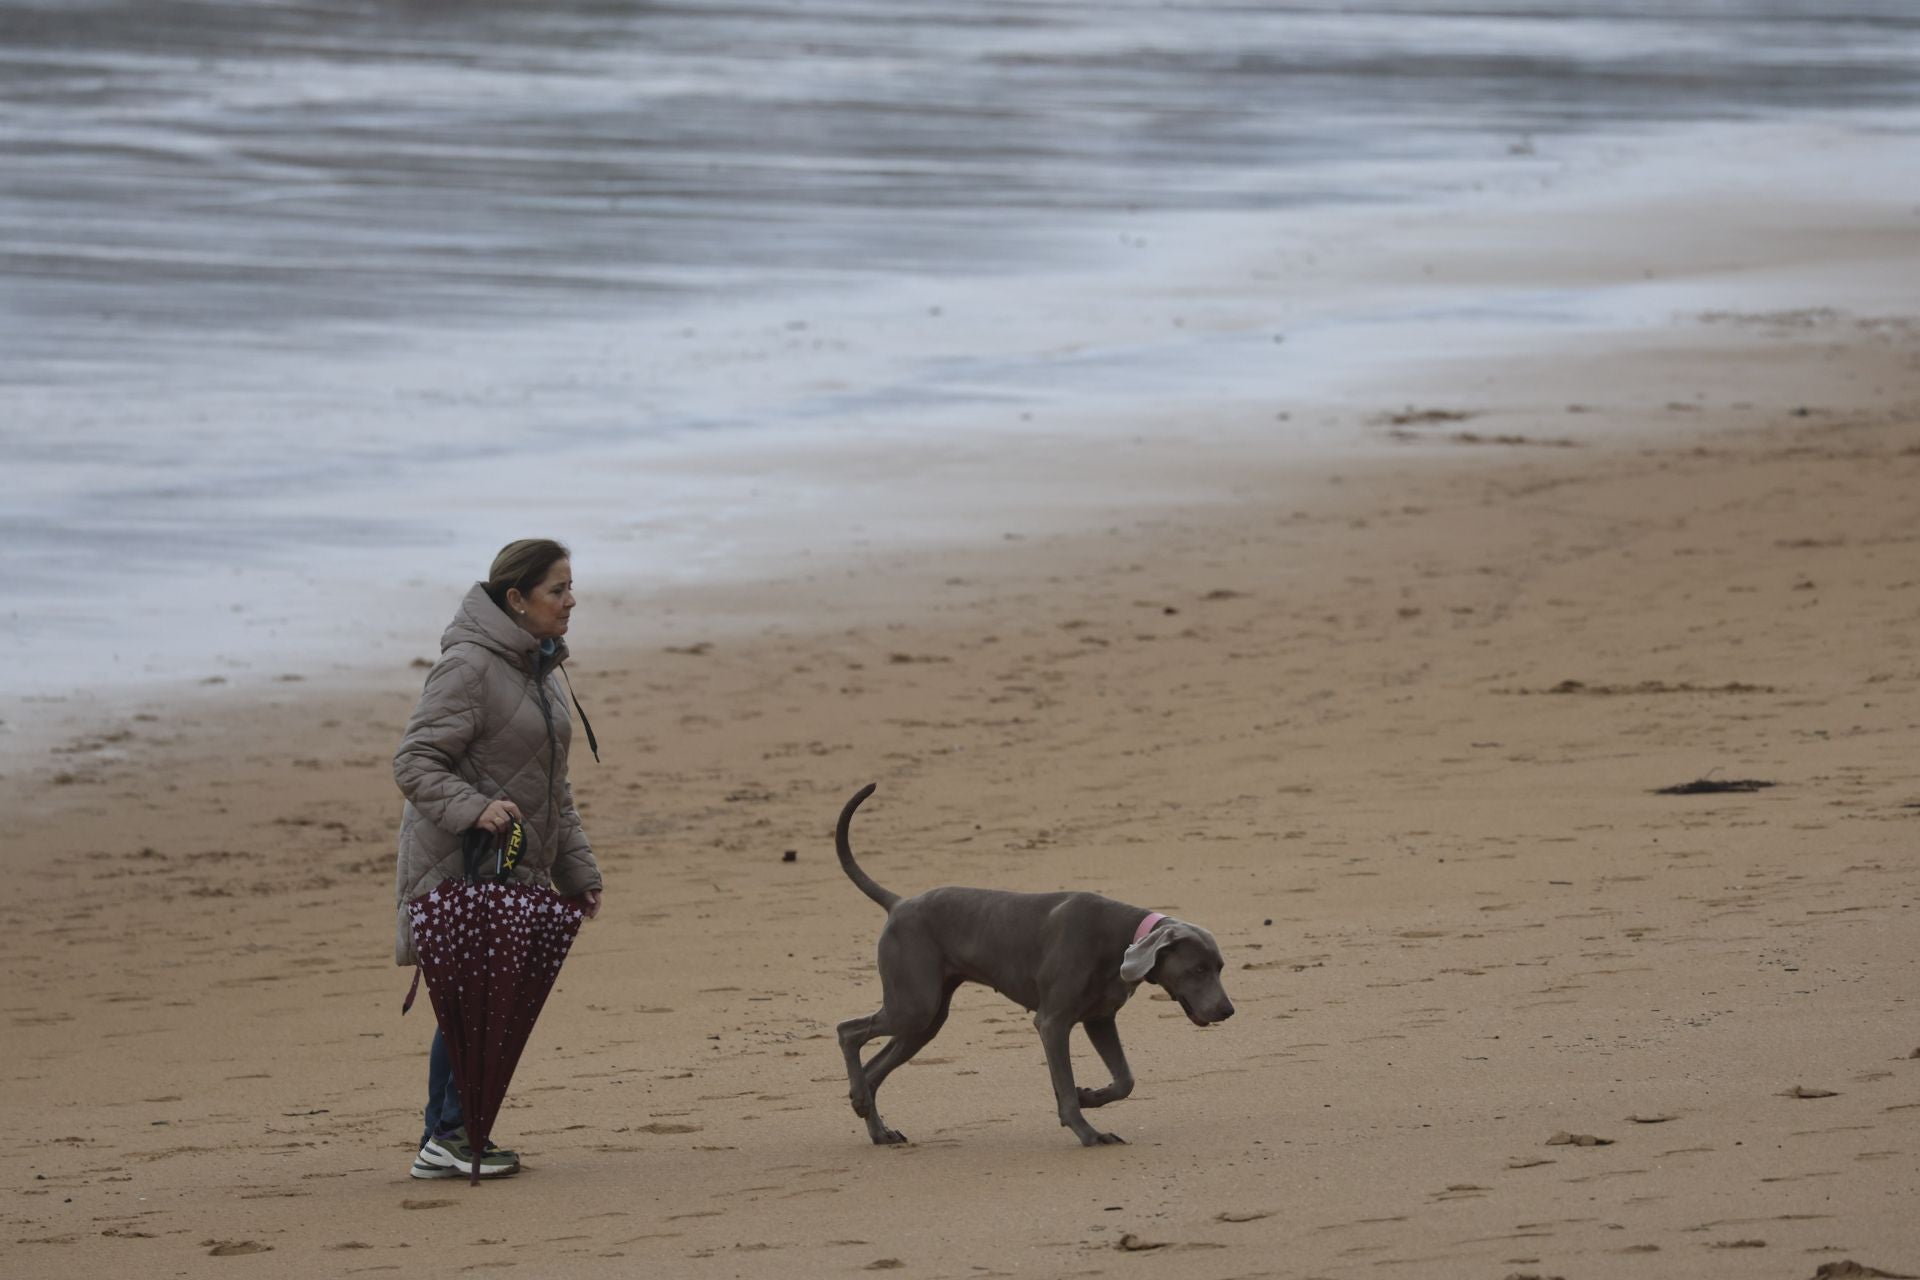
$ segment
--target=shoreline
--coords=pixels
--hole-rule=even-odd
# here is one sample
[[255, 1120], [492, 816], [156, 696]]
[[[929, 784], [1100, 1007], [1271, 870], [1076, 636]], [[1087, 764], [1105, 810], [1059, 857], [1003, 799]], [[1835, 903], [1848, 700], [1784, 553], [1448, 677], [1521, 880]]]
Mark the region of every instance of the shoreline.
[[[265, 537], [258, 561], [163, 567], [97, 557], [85, 571], [107, 576], [62, 598], [16, 597], [14, 620], [40, 660], [14, 678], [25, 699], [98, 688], [117, 698], [214, 679], [270, 691], [279, 675], [366, 671], [408, 660], [442, 623], [433, 593], [463, 584], [475, 546], [498, 545], [503, 523], [563, 531], [623, 596], [660, 581], [754, 580], [811, 559], [854, 554], [875, 524], [947, 544], [997, 538], [986, 512], [1025, 527], [1099, 526], [1087, 511], [1055, 511], [1062, 491], [1093, 507], [1124, 508], [1146, 496], [1138, 477], [1180, 469], [1184, 436], [1311, 464], [1381, 451], [1375, 419], [1423, 405], [1515, 411], [1509, 392], [1484, 403], [1485, 369], [1566, 363], [1623, 346], [1671, 343], [1688, 316], [1841, 313], [1862, 320], [1900, 320], [1899, 274], [1920, 182], [1891, 185], [1920, 141], [1908, 115], [1691, 129], [1639, 139], [1565, 141], [1566, 157], [1533, 157], [1501, 187], [1409, 208], [1134, 220], [1115, 229], [1142, 241], [1108, 269], [1037, 277], [1015, 292], [1004, 281], [918, 280], [850, 298], [794, 297], [686, 318], [695, 341], [657, 323], [556, 325], [526, 352], [512, 332], [472, 333], [419, 369], [411, 355], [329, 370], [332, 381], [368, 384], [336, 406], [343, 423], [389, 391], [418, 406], [428, 438], [464, 439], [454, 423], [477, 414], [497, 425], [506, 388], [568, 384], [536, 425], [555, 450], [556, 492], [497, 497], [501, 461], [491, 450], [422, 478], [403, 457], [347, 457], [303, 481], [269, 467], [259, 500], [211, 487], [223, 527]], [[438, 404], [428, 392], [460, 364], [495, 372], [459, 403]], [[162, 532], [184, 517], [164, 496], [130, 494]], [[1613, 409], [1664, 405], [1604, 385], [1580, 398]], [[607, 418], [605, 404], [631, 404], [636, 371], [648, 387], [629, 425]], [[1163, 495], [1178, 502], [1222, 491], [1218, 474], [1190, 474], [1196, 488]], [[1124, 452], [1138, 436], [1162, 452], [1147, 467], [1129, 469]], [[1569, 418], [1504, 429], [1576, 435], [1585, 422]], [[1107, 466], [1100, 491], [1081, 479], [1089, 456]], [[308, 424], [322, 441], [343, 425], [324, 414]], [[296, 529], [339, 537], [302, 548]], [[7, 743], [29, 715], [4, 714]]]
[[[584, 611], [573, 635], [576, 673], [604, 666], [623, 669], [671, 647], [747, 639], [771, 629], [816, 627], [822, 614], [847, 609], [860, 622], [884, 621], [898, 586], [867, 594], [847, 584], [858, 575], [917, 563], [907, 617], [948, 608], [933, 578], [994, 575], [996, 564], [1028, 542], [1097, 548], [1106, 536], [1132, 525], [1230, 510], [1286, 490], [1306, 499], [1348, 476], [1393, 474], [1412, 460], [1455, 471], [1574, 451], [1677, 450], [1717, 434], [1759, 430], [1773, 423], [1847, 423], [1864, 415], [1909, 413], [1914, 319], [1820, 307], [1712, 313], [1660, 329], [1628, 331], [1595, 348], [1508, 360], [1494, 368], [1468, 357], [1403, 370], [1410, 400], [1320, 407], [1348, 436], [1338, 445], [1307, 447], [1296, 438], [1260, 439], [1267, 405], [1196, 407], [1172, 429], [1117, 432], [1097, 444], [1072, 425], [1036, 430], [1016, 442], [988, 435], [873, 450], [865, 440], [764, 451], [744, 478], [780, 470], [803, 477], [801, 487], [839, 486], [841, 531], [818, 547], [783, 545], [780, 520], [743, 518], [739, 542], [750, 547], [727, 571], [642, 583], [619, 577], [585, 586], [603, 607]], [[127, 724], [250, 714], [250, 708], [381, 697], [410, 689], [437, 652], [440, 617], [406, 638], [389, 622], [380, 660], [309, 664], [289, 658], [273, 676], [254, 664], [185, 682], [36, 694], [13, 700], [0, 724], [0, 784], [45, 783], [49, 768], [90, 741], [107, 762], [121, 759]], [[968, 509], [926, 522], [911, 541], [882, 538], [914, 526], [926, 495], [921, 476], [929, 458]], [[1043, 495], [1076, 489], [1072, 502], [1042, 511]], [[696, 473], [722, 463], [700, 457], [689, 464]], [[961, 575], [942, 573], [941, 564], [966, 564]]]

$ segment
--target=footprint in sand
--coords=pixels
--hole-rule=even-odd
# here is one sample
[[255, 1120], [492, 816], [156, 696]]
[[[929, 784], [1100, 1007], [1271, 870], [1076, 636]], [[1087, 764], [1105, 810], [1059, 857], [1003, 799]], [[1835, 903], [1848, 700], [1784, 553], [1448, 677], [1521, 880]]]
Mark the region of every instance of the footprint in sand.
[[1431, 1193], [1431, 1198], [1436, 1201], [1443, 1201], [1484, 1198], [1489, 1188], [1473, 1184], [1452, 1184], [1442, 1191]]
[[1150, 1241], [1130, 1232], [1122, 1235], [1114, 1247], [1120, 1251], [1133, 1252], [1151, 1251], [1169, 1247], [1170, 1242]]

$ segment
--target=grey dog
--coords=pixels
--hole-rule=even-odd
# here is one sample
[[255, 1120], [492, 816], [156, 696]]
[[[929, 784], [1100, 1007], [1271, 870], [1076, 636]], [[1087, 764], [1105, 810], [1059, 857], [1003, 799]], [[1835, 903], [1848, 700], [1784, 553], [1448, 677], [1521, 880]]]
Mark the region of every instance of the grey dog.
[[[908, 1140], [881, 1122], [874, 1096], [886, 1077], [934, 1039], [947, 1017], [953, 992], [964, 982], [984, 983], [1033, 1012], [1048, 1062], [1060, 1122], [1088, 1146], [1123, 1142], [1117, 1135], [1096, 1130], [1081, 1113], [1127, 1097], [1135, 1084], [1116, 1031], [1114, 1017], [1142, 980], [1158, 984], [1174, 998], [1195, 1025], [1205, 1027], [1231, 1017], [1234, 1009], [1221, 984], [1222, 956], [1211, 934], [1195, 926], [1088, 892], [1025, 893], [945, 886], [905, 899], [879, 886], [855, 862], [848, 837], [853, 813], [876, 788], [869, 784], [851, 798], [840, 815], [836, 838], [840, 865], [855, 885], [889, 912], [877, 946], [883, 1004], [876, 1013], [839, 1023], [837, 1030], [850, 1078], [850, 1101], [877, 1145]], [[1089, 1039], [1113, 1077], [1100, 1089], [1076, 1088], [1069, 1055], [1069, 1036], [1074, 1024], [1084, 1024]], [[878, 1035], [891, 1040], [863, 1065], [859, 1050]]]

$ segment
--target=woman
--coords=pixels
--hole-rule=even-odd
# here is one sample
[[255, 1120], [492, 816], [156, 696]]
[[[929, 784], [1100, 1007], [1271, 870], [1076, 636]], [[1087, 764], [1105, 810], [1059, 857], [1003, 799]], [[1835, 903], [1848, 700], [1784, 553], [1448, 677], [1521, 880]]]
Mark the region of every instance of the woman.
[[[398, 843], [398, 964], [416, 964], [406, 904], [447, 878], [462, 874], [462, 834], [475, 826], [499, 834], [518, 818], [526, 834], [526, 853], [511, 875], [583, 899], [588, 920], [597, 916], [601, 905], [602, 879], [573, 802], [566, 769], [571, 725], [556, 674], [569, 653], [563, 639], [575, 601], [568, 548], [550, 539], [511, 542], [495, 559], [486, 582], [473, 585], [441, 639], [441, 658], [429, 674], [394, 760], [394, 776], [406, 800]], [[426, 1126], [411, 1172], [416, 1179], [463, 1176], [473, 1162], [444, 1038], [436, 1028], [431, 1050]], [[479, 1163], [482, 1177], [517, 1173], [519, 1158], [488, 1143]]]

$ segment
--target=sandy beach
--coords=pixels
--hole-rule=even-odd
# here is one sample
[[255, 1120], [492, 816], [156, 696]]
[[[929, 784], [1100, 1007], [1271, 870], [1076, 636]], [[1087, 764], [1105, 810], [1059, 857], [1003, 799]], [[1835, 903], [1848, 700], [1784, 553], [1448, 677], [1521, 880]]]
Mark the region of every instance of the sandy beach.
[[[1920, 873], [1909, 854], [1919, 816], [1920, 402], [1914, 401], [1915, 320], [1834, 309], [1716, 316], [1560, 359], [1461, 368], [1452, 399], [1378, 405], [1376, 456], [1314, 468], [1189, 429], [1103, 457], [1113, 522], [1080, 532], [985, 529], [971, 548], [865, 547], [777, 581], [595, 596], [585, 562], [575, 679], [604, 745], [572, 773], [608, 882], [607, 912], [583, 933], [521, 1067], [497, 1132], [528, 1161], [523, 1176], [479, 1187], [408, 1180], [430, 1023], [397, 1012], [408, 974], [391, 966], [392, 751], [421, 674], [404, 666], [351, 682], [288, 671], [273, 689], [74, 709], [51, 741], [7, 768], [5, 1179], [0, 1268], [14, 1277], [482, 1271], [574, 1276], [997, 1275], [1735, 1277], [1920, 1273], [1912, 1206], [1920, 1187]], [[1020, 1009], [967, 987], [945, 1031], [882, 1095], [908, 1147], [875, 1149], [848, 1108], [833, 1026], [878, 1004], [871, 954], [882, 916], [836, 869], [830, 825], [847, 795], [871, 780], [855, 844], [881, 884], [1093, 889], [1204, 924], [1221, 940], [1238, 1017], [1200, 1032], [1146, 986], [1119, 1019], [1140, 1088], [1097, 1118], [1130, 1145], [1083, 1150], [1054, 1121], [1038, 1039]], [[1125, 481], [1207, 473], [1230, 498], [1126, 512]], [[1700, 778], [1772, 784], [1733, 794], [1657, 794]], [[1082, 1082], [1105, 1079], [1076, 1039]]]
[[[1476, 1280], [1835, 1280], [1920, 1273], [1920, 777], [1920, 124], [1911, 113], [1920, 24], [1894, 0], [1443, 5], [1409, 2], [670, 5], [0, 4], [0, 454], [0, 624], [16, 660], [0, 676], [0, 965], [0, 1277], [433, 1274], [716, 1279], [837, 1275]], [[432, 1020], [392, 961], [395, 745], [469, 573], [529, 534], [574, 545], [573, 681], [602, 741], [597, 764], [576, 736], [571, 781], [608, 885], [567, 962], [494, 1131], [526, 1171], [482, 1186], [409, 1179]], [[978, 987], [880, 1100], [908, 1145], [876, 1148], [851, 1110], [834, 1024], [876, 1008], [879, 912], [836, 866], [833, 819], [870, 782], [854, 845], [881, 885], [1095, 890], [1211, 929], [1238, 1015], [1201, 1031], [1151, 985], [1118, 1018], [1139, 1088], [1092, 1119], [1128, 1144], [1084, 1150], [1057, 1124], [1040, 1043], [1024, 1011]], [[1080, 1084], [1106, 1075], [1076, 1036]]]

